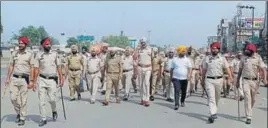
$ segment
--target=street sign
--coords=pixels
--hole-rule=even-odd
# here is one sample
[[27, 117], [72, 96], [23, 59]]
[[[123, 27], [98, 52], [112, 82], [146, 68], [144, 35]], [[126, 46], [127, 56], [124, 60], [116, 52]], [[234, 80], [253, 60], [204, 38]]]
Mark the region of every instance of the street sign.
[[94, 41], [95, 39], [95, 37], [94, 36], [90, 36], [80, 35], [78, 37], [77, 35], [77, 40], [80, 41]]

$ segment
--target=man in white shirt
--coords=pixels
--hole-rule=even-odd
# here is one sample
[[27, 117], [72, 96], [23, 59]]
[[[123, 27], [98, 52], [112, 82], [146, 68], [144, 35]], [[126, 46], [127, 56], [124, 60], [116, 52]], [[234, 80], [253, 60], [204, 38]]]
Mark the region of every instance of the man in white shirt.
[[178, 110], [179, 106], [180, 90], [181, 92], [181, 98], [180, 103], [181, 101], [181, 107], [184, 107], [185, 105], [184, 100], [185, 102], [187, 88], [188, 80], [190, 80], [191, 79], [192, 67], [191, 61], [186, 57], [186, 53], [187, 49], [186, 46], [180, 46], [177, 48], [178, 56], [179, 57], [176, 57], [172, 60], [170, 74], [174, 87], [175, 97], [175, 110]]

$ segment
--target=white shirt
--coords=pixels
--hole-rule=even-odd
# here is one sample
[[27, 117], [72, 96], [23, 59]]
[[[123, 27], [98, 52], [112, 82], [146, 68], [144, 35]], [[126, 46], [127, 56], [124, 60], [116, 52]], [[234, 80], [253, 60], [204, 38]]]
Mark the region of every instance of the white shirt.
[[172, 60], [171, 67], [173, 70], [174, 68], [173, 73], [173, 78], [175, 78], [181, 80], [186, 80], [187, 78], [188, 72], [188, 68], [192, 68], [192, 64], [189, 58], [185, 57], [182, 58], [176, 57]]

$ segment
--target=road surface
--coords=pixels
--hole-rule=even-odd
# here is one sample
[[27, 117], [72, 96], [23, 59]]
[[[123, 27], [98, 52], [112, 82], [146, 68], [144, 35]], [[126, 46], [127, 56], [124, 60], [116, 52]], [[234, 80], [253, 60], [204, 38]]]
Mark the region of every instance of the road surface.
[[[186, 107], [181, 108], [177, 111], [173, 110], [174, 104], [165, 101], [161, 96], [157, 96], [156, 100], [152, 102], [150, 107], [145, 107], [138, 104], [140, 102], [139, 95], [132, 93], [129, 101], [125, 102], [122, 101], [121, 104], [112, 103], [108, 106], [102, 106], [101, 102], [102, 102], [105, 96], [97, 95], [97, 102], [93, 105], [89, 103], [89, 92], [82, 93], [82, 100], [80, 101], [70, 102], [68, 98], [69, 92], [67, 83], [63, 87], [65, 104], [67, 115], [67, 120], [64, 120], [60, 98], [58, 98], [57, 104], [59, 117], [57, 122], [49, 121], [47, 125], [43, 128], [57, 128], [61, 127], [68, 128], [138, 128], [170, 128], [174, 127], [195, 128], [267, 128], [267, 88], [263, 87], [260, 88], [258, 98], [254, 108], [252, 124], [248, 125], [244, 123], [245, 118], [242, 118], [239, 122], [237, 119], [237, 101], [230, 99], [222, 98], [220, 102], [220, 106], [218, 114], [218, 119], [212, 124], [207, 124], [208, 112], [208, 106], [206, 106], [206, 99], [200, 97], [200, 92], [186, 99]], [[40, 119], [39, 115], [38, 96], [36, 92], [29, 91], [28, 110], [28, 114], [26, 124], [22, 127], [29, 128], [38, 128], [38, 124]], [[7, 95], [1, 101], [1, 128], [13, 128], [18, 127], [14, 121], [16, 116], [9, 98], [9, 93], [7, 90]], [[1, 82], [2, 88], [5, 79], [6, 69], [1, 69]], [[244, 116], [244, 108], [243, 106], [244, 102], [240, 102], [241, 116]], [[51, 111], [48, 105], [49, 110], [48, 115], [50, 121], [51, 119]]]

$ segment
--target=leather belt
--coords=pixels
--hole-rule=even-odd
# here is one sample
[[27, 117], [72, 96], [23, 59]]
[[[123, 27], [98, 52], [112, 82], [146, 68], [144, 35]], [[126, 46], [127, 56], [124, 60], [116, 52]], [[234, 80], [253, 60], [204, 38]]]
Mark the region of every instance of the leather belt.
[[164, 72], [170, 73], [170, 71], [168, 70], [164, 70]]
[[222, 76], [218, 76], [212, 77], [213, 76], [208, 76], [205, 78], [212, 79], [218, 79], [222, 78]]
[[99, 70], [98, 70], [94, 72], [88, 72], [88, 74], [95, 74], [99, 72]]
[[28, 74], [16, 75], [18, 74], [13, 74], [13, 77], [18, 78], [25, 78], [23, 79], [28, 78], [29, 78], [29, 75]]
[[125, 69], [127, 70], [123, 70], [123, 72], [128, 72], [134, 70], [132, 69]]
[[80, 69], [68, 69], [72, 71], [78, 71], [82, 69]]
[[118, 72], [106, 72], [109, 74], [116, 74], [116, 75], [120, 73]]
[[251, 78], [243, 77], [244, 79], [251, 80], [259, 80], [256, 78]]
[[193, 68], [193, 70], [200, 70], [197, 68]]
[[47, 76], [40, 74], [39, 76], [45, 79], [57, 79], [59, 77], [55, 76]]
[[141, 67], [145, 67], [143, 68], [151, 67], [151, 64], [146, 65], [142, 64], [137, 64]]

